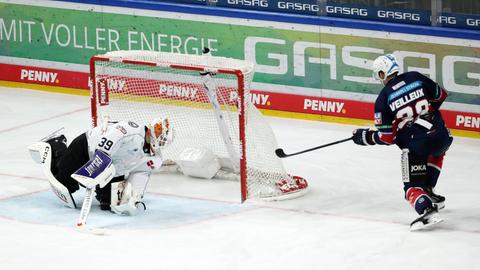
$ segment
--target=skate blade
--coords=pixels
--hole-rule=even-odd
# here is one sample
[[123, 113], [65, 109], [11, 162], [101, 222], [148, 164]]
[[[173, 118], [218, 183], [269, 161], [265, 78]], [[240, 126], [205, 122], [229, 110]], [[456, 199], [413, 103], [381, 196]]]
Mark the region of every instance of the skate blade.
[[425, 224], [421, 221], [419, 221], [415, 223], [410, 226], [410, 231], [416, 231], [425, 230], [431, 228], [432, 226], [436, 224], [445, 221], [438, 215], [436, 215], [429, 218], [429, 222]]
[[436, 205], [438, 210], [441, 210], [445, 208], [445, 202], [442, 202], [438, 203], [434, 203], [432, 204]]

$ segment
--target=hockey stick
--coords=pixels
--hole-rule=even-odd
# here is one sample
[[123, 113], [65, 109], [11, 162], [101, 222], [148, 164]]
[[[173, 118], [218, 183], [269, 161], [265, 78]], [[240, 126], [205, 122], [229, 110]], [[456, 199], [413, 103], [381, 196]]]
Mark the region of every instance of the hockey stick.
[[337, 141], [319, 146], [301, 151], [290, 154], [285, 154], [284, 150], [281, 148], [276, 149], [275, 152], [278, 157], [281, 158], [289, 157], [304, 153], [308, 152], [322, 148], [337, 144], [345, 142], [353, 139], [353, 137], [349, 137], [351, 138], [348, 138]]
[[105, 234], [105, 230], [100, 228], [93, 228], [87, 227], [86, 223], [91, 207], [93, 200], [93, 196], [95, 191], [94, 188], [88, 188], [87, 187], [85, 196], [80, 213], [80, 215], [78, 221], [76, 225], [76, 229], [81, 232], [94, 234], [97, 235], [101, 235]]

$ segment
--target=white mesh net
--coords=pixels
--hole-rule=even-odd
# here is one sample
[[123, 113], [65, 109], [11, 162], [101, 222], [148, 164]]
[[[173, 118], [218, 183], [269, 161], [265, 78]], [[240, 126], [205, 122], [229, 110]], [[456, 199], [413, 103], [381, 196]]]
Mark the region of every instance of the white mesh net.
[[[276, 141], [272, 130], [261, 114], [250, 101], [250, 84], [254, 75], [253, 65], [247, 61], [211, 56], [197, 56], [147, 51], [115, 51], [101, 57], [108, 57], [109, 61], [94, 61], [96, 95], [95, 107], [99, 121], [104, 116], [108, 116], [112, 121], [123, 120], [131, 120], [141, 124], [146, 124], [156, 117], [168, 118], [174, 131], [174, 140], [161, 152], [164, 160], [177, 160], [181, 152], [187, 147], [208, 148], [218, 157], [224, 170], [241, 173], [239, 157], [242, 153], [241, 142], [245, 142], [245, 151], [247, 198], [280, 199], [299, 196], [306, 190], [306, 182], [299, 183], [299, 178], [293, 178], [285, 172], [281, 160], [275, 155]], [[241, 111], [240, 100], [244, 100], [245, 112], [244, 124], [239, 117]], [[239, 78], [232, 70], [238, 70], [243, 76], [243, 89], [239, 89]], [[245, 128], [245, 138], [240, 131], [242, 123]], [[200, 70], [212, 72], [207, 75]], [[149, 63], [138, 63], [143, 60]], [[210, 88], [210, 100], [208, 93]]]

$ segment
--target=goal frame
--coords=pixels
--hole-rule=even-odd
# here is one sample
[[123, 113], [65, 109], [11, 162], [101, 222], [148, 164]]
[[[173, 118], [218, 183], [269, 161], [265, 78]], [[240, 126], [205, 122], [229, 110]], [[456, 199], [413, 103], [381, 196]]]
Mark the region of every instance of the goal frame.
[[239, 132], [239, 137], [240, 153], [239, 157], [241, 200], [242, 204], [247, 198], [248, 187], [247, 178], [246, 142], [245, 140], [246, 134], [246, 119], [245, 88], [244, 75], [242, 71], [238, 69], [230, 69], [226, 68], [216, 69], [207, 68], [196, 65], [187, 65], [175, 64], [164, 62], [158, 62], [137, 60], [125, 59], [121, 59], [117, 57], [97, 56], [92, 56], [89, 63], [90, 69], [90, 92], [91, 116], [92, 126], [97, 126], [98, 122], [97, 104], [101, 104], [97, 101], [98, 96], [99, 98], [96, 78], [95, 63], [100, 61], [149, 66], [154, 66], [173, 69], [213, 73], [234, 75], [237, 78], [238, 100], [237, 104], [238, 108]]

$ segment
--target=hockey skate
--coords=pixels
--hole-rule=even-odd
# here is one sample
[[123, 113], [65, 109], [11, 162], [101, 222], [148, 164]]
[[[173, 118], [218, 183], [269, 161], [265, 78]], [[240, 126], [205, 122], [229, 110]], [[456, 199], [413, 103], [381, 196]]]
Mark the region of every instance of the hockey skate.
[[443, 221], [438, 212], [438, 209], [436, 205], [433, 205], [433, 206], [427, 209], [423, 215], [413, 221], [410, 225], [410, 230], [413, 231], [422, 230], [428, 228], [433, 225], [435, 224]]
[[435, 193], [434, 192], [432, 187], [425, 187], [424, 189], [432, 200], [433, 204], [437, 206], [439, 211], [444, 208], [445, 208], [445, 197]]

